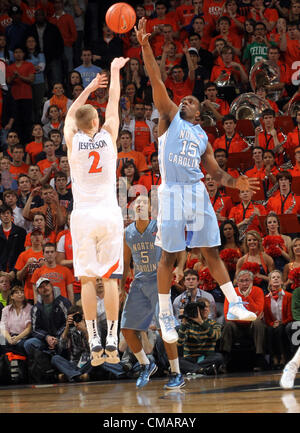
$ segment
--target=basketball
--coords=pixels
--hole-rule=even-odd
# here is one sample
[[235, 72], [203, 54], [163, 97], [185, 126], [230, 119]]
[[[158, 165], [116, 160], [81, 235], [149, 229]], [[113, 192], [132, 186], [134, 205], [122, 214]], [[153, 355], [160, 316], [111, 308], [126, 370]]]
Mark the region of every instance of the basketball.
[[113, 5], [108, 9], [105, 17], [106, 23], [111, 30], [116, 33], [122, 34], [127, 32], [132, 29], [136, 22], [136, 14], [134, 9], [128, 3], [120, 2], [122, 3], [117, 3]]

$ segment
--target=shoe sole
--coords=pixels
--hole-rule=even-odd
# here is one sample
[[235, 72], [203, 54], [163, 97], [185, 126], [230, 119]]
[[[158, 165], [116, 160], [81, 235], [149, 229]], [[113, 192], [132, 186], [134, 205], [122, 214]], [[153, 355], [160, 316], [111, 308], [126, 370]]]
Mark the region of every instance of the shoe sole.
[[280, 380], [279, 384], [282, 389], [286, 390], [290, 390], [294, 388], [294, 385], [291, 387], [284, 386]]
[[173, 344], [177, 342], [178, 340], [178, 334], [176, 340], [174, 336], [174, 339], [169, 339], [165, 338], [165, 337], [162, 332], [162, 337], [163, 341], [169, 344]]
[[116, 364], [120, 363], [120, 359], [117, 350], [109, 351], [106, 347], [105, 351], [106, 359], [105, 357], [105, 362], [112, 364]]
[[174, 390], [179, 389], [185, 386], [186, 384], [184, 381], [183, 383], [175, 387], [166, 385], [164, 385], [164, 389], [170, 390]]
[[138, 386], [137, 384], [136, 387], [138, 389], [140, 389], [147, 385], [151, 376], [156, 372], [158, 368], [156, 364], [155, 366], [151, 371], [149, 374], [148, 379], [148, 381], [142, 385]]
[[101, 349], [97, 351], [98, 350], [93, 350], [92, 352], [92, 356], [91, 365], [94, 367], [98, 366], [104, 363], [105, 362], [105, 358], [102, 356], [104, 351], [103, 352], [103, 348], [101, 348]]
[[244, 318], [242, 319], [238, 318], [234, 315], [228, 314], [227, 316], [227, 320], [234, 321], [254, 321], [258, 318], [257, 317], [249, 316], [248, 318]]

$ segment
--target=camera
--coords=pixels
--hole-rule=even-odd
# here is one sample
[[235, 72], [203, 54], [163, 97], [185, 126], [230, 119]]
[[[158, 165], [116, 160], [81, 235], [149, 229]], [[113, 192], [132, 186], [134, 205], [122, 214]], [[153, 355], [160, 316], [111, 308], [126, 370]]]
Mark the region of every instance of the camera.
[[83, 318], [82, 314], [78, 313], [75, 313], [73, 316], [73, 321], [77, 323], [80, 323], [81, 322]]
[[180, 319], [185, 318], [197, 318], [198, 316], [198, 309], [200, 310], [200, 314], [201, 316], [201, 311], [205, 309], [206, 305], [205, 302], [199, 301], [201, 302], [188, 302], [185, 306], [183, 315], [180, 315], [179, 317]]

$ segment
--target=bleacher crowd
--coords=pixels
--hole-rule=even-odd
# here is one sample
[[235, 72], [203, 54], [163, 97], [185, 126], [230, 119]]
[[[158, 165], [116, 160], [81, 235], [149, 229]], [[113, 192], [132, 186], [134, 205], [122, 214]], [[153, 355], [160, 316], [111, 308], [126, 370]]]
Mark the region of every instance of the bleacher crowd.
[[[138, 20], [145, 15], [151, 44], [169, 95], [177, 105], [185, 95], [194, 94], [202, 105], [197, 122], [205, 129], [219, 166], [234, 177], [242, 174], [260, 179], [260, 192], [240, 191], [222, 187], [203, 168], [203, 179], [218, 219], [221, 237], [220, 255], [246, 307], [257, 314], [257, 321], [246, 323], [233, 322], [226, 319], [228, 304], [216, 282], [212, 278], [202, 256], [194, 256], [187, 250], [184, 278], [177, 284], [174, 277], [171, 294], [179, 331], [180, 365], [184, 373], [214, 374], [239, 369], [281, 369], [298, 347], [297, 331], [300, 317], [300, 237], [299, 228], [300, 202], [300, 0], [145, 0], [141, 3], [133, 2]], [[153, 103], [151, 87], [134, 30], [121, 35], [114, 34], [102, 20], [105, 7], [96, 0], [1, 0], [0, 7], [0, 311], [1, 316], [0, 383], [94, 380], [137, 376], [140, 367], [120, 334], [120, 364], [91, 368], [85, 326], [80, 297], [80, 282], [74, 277], [72, 247], [69, 224], [73, 203], [69, 163], [63, 133], [65, 115], [72, 103], [98, 72], [108, 74], [113, 57], [131, 57], [121, 75], [122, 88], [119, 113], [121, 124], [118, 140], [117, 189], [126, 227], [132, 222], [131, 203], [139, 192], [151, 196], [151, 217], [156, 218], [156, 191], [161, 182], [158, 160], [158, 112]], [[140, 337], [148, 357], [154, 357], [159, 368], [156, 374], [163, 376], [168, 372], [168, 363], [160, 336], [154, 323], [147, 333], [141, 332]], [[203, 303], [203, 320], [215, 330], [208, 337], [202, 328], [182, 319], [187, 304], [199, 300]], [[104, 123], [108, 94], [107, 89], [97, 89], [87, 101], [98, 110], [100, 125]], [[97, 291], [99, 328], [105, 342], [106, 322], [103, 301], [103, 286], [99, 277]], [[131, 265], [125, 290], [129, 291], [134, 272]]]

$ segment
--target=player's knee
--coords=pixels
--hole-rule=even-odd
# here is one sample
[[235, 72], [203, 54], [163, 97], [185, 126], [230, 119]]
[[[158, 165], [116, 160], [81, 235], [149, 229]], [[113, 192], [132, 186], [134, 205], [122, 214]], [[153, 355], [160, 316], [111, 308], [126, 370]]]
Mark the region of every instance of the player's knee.
[[173, 267], [175, 263], [176, 259], [176, 253], [171, 253], [163, 251], [161, 257], [160, 263], [159, 264], [160, 266], [169, 267]]

